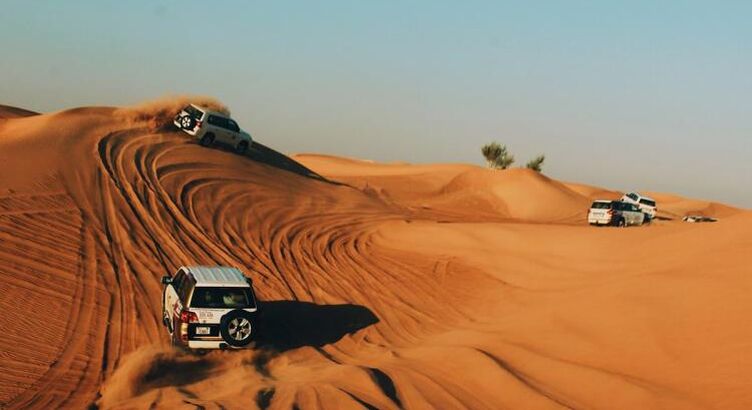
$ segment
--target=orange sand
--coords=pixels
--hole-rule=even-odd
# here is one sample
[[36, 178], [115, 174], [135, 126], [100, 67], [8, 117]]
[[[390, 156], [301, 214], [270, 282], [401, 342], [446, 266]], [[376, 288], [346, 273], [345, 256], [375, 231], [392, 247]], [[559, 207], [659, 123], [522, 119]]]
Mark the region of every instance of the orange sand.
[[[528, 170], [491, 171], [471, 165], [382, 164], [320, 155], [297, 155], [291, 160], [260, 144], [247, 159], [222, 150], [201, 148], [183, 134], [162, 126], [185, 100], [171, 99], [130, 108], [83, 108], [42, 115], [0, 105], [0, 312], [0, 407], [45, 409], [58, 407], [169, 408], [384, 408], [752, 408], [752, 327], [746, 325], [752, 306], [752, 263], [752, 213], [715, 203], [653, 193], [665, 219], [637, 229], [590, 228], [584, 222], [592, 198], [621, 196], [619, 192], [555, 180]], [[254, 280], [266, 314], [255, 349], [192, 356], [171, 349], [161, 322], [160, 276], [188, 263], [241, 266]], [[721, 218], [714, 224], [685, 224], [678, 219], [689, 212]]]

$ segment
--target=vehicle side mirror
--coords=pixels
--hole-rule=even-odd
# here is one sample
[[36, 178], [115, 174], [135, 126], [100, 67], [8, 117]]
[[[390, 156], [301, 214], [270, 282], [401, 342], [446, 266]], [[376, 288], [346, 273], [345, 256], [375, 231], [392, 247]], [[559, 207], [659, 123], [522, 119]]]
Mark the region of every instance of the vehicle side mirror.
[[172, 283], [172, 277], [168, 276], [164, 276], [161, 278], [161, 282], [163, 285], [167, 285]]

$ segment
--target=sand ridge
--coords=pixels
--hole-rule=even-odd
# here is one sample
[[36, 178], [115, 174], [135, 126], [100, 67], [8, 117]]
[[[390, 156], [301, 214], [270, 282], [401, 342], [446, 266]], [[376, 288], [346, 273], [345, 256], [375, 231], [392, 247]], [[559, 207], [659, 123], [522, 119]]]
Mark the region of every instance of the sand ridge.
[[[0, 324], [9, 336], [0, 340], [0, 405], [10, 408], [85, 407], [93, 403], [103, 408], [348, 408], [743, 408], [752, 405], [747, 381], [752, 370], [745, 316], [751, 306], [744, 292], [752, 283], [746, 256], [752, 248], [750, 212], [709, 202], [656, 196], [675, 215], [700, 209], [722, 219], [714, 224], [684, 224], [676, 219], [647, 227], [620, 230], [584, 227], [584, 215], [593, 196], [616, 191], [561, 182], [528, 170], [489, 171], [472, 165], [441, 164], [431, 165], [387, 164], [318, 155], [282, 156], [262, 146], [244, 158], [222, 150], [201, 147], [165, 125], [174, 109], [192, 99], [180, 98], [121, 108], [92, 107], [0, 120], [0, 160], [10, 172], [0, 175], [0, 308]], [[212, 352], [204, 356], [184, 355], [169, 348], [161, 320], [161, 276], [185, 264], [218, 264], [242, 267], [254, 280], [265, 314], [255, 349], [239, 352]], [[220, 103], [199, 97], [198, 102], [225, 109]], [[44, 338], [36, 338], [29, 329], [45, 329]]]

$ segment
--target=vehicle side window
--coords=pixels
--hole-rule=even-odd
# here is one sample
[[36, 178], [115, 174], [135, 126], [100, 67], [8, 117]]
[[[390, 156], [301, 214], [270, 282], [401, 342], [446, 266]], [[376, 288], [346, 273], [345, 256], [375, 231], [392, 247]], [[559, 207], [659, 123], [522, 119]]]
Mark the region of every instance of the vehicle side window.
[[213, 125], [226, 129], [231, 130], [232, 128], [230, 124], [231, 120], [222, 117], [213, 115], [209, 117], [208, 122]]
[[233, 131], [237, 132], [239, 131], [239, 127], [235, 121], [231, 119], [227, 119], [228, 129]]
[[627, 196], [633, 200], [638, 201], [638, 196], [634, 193], [629, 193]]
[[208, 119], [208, 122], [213, 125], [221, 127], [227, 129], [228, 127], [227, 123], [227, 119], [218, 116], [210, 115]]
[[185, 278], [184, 272], [183, 270], [179, 270], [176, 274], [172, 282], [172, 286], [175, 288], [176, 292], [177, 292]]
[[178, 296], [184, 306], [187, 304], [187, 299], [189, 295], [190, 290], [192, 287], [193, 282], [192, 277], [186, 275], [186, 279], [182, 281], [181, 286], [177, 290]]

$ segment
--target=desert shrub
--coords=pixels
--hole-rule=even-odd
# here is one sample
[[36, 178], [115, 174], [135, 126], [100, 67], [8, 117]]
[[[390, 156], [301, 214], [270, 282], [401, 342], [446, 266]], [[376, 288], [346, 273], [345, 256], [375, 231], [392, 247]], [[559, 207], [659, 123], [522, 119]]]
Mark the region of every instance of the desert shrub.
[[542, 167], [545, 160], [545, 155], [540, 155], [530, 160], [526, 165], [527, 168], [540, 172], [542, 171]]
[[487, 167], [494, 169], [506, 169], [514, 163], [514, 156], [509, 153], [505, 145], [500, 144], [496, 142], [492, 142], [483, 146], [481, 150], [483, 155], [487, 162]]

